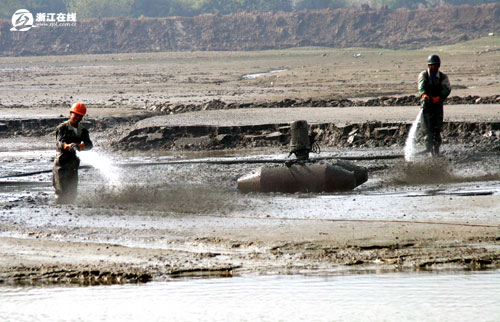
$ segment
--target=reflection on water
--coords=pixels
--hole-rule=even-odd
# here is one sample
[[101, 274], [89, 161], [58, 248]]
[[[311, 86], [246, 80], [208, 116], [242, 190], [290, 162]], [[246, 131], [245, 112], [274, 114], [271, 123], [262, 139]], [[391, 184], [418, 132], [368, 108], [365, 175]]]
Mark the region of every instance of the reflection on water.
[[0, 321], [7, 321], [174, 321], [480, 321], [500, 321], [500, 271], [492, 272], [476, 272], [452, 274], [446, 273], [405, 273], [317, 277], [291, 276], [251, 276], [220, 279], [185, 280], [137, 285], [98, 287], [0, 288]]

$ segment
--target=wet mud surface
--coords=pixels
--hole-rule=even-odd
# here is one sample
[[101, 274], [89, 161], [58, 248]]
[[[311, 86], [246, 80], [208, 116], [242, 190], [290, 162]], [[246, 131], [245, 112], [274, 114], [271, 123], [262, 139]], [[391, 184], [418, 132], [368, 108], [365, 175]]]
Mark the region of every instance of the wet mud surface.
[[[43, 173], [27, 177], [2, 178], [0, 189], [1, 246], [0, 281], [9, 284], [39, 284], [50, 283], [105, 284], [169, 279], [179, 277], [229, 276], [249, 272], [264, 274], [298, 273], [308, 271], [396, 271], [442, 269], [490, 269], [500, 267], [500, 178], [497, 155], [469, 154], [456, 146], [445, 146], [443, 159], [433, 160], [422, 157], [417, 163], [409, 165], [399, 158], [352, 161], [369, 169], [369, 181], [349, 193], [328, 194], [242, 194], [236, 191], [236, 179], [262, 165], [253, 163], [213, 164], [203, 162], [207, 156], [199, 153], [172, 156], [149, 152], [109, 155], [118, 166], [121, 186], [113, 186], [94, 168], [84, 167], [80, 172], [79, 197], [74, 205], [56, 205], [50, 183], [51, 173]], [[16, 155], [1, 154], [4, 173], [28, 172], [35, 169], [50, 169], [51, 150], [26, 150]], [[234, 161], [248, 160], [287, 159], [279, 150], [265, 156], [258, 152], [229, 151], [222, 155], [209, 155], [209, 160]], [[364, 149], [346, 151], [342, 149], [323, 153], [325, 157], [397, 155], [398, 149], [381, 148], [376, 150]], [[187, 163], [170, 163], [182, 155]]]
[[[133, 56], [67, 56], [55, 62], [55, 58], [1, 58], [2, 65], [23, 64], [22, 72], [1, 71], [7, 76], [0, 84], [1, 112], [0, 141], [0, 284], [29, 284], [74, 283], [83, 285], [140, 282], [188, 276], [228, 276], [246, 273], [269, 274], [350, 271], [400, 271], [458, 269], [474, 270], [500, 268], [500, 228], [499, 107], [492, 101], [485, 104], [446, 105], [443, 156], [434, 160], [421, 153], [413, 164], [405, 163], [402, 154], [407, 131], [418, 112], [418, 106], [297, 107], [254, 109], [245, 107], [163, 113], [146, 108], [155, 102], [202, 106], [216, 98], [227, 105], [240, 101], [247, 102], [295, 100], [342, 94], [350, 101], [369, 100], [379, 88], [381, 97], [389, 86], [395, 90], [394, 97], [406, 97], [415, 93], [415, 78], [421, 68], [411, 65], [424, 56], [424, 52], [385, 52], [390, 58], [386, 65], [372, 57], [362, 61], [346, 57], [347, 52], [331, 52], [346, 68], [336, 66], [338, 73], [328, 76], [320, 49], [291, 52], [227, 54], [193, 53], [181, 58], [176, 54]], [[321, 145], [323, 161], [348, 160], [369, 170], [369, 181], [350, 192], [334, 194], [240, 194], [236, 189], [237, 179], [261, 166], [276, 166], [287, 158], [289, 121], [307, 118]], [[79, 196], [74, 205], [55, 205], [50, 173], [55, 152], [52, 125], [64, 119], [72, 100], [89, 101], [89, 116], [85, 119], [97, 152], [113, 161], [120, 184], [112, 183], [99, 171], [83, 161], [80, 173]], [[474, 96], [497, 99], [495, 51], [480, 56], [456, 47], [447, 50], [449, 60], [454, 62], [452, 84], [462, 85], [454, 92], [461, 97]], [[288, 70], [249, 80], [241, 78], [241, 74], [281, 67]], [[75, 84], [70, 69], [90, 63], [103, 68], [82, 69], [82, 85]], [[471, 77], [470, 58], [485, 71]], [[106, 73], [112, 66], [123, 68], [123, 76]], [[161, 73], [169, 69], [174, 80], [161, 80]], [[405, 75], [393, 86], [386, 83], [396, 75]], [[395, 73], [389, 69], [396, 61], [402, 63]], [[227, 82], [209, 83], [220, 75]], [[157, 65], [158, 60], [169, 58], [169, 64]], [[385, 71], [361, 73], [373, 67]], [[229, 64], [216, 67], [224, 58]], [[148, 76], [133, 72], [139, 68]], [[57, 85], [41, 86], [49, 81]]]

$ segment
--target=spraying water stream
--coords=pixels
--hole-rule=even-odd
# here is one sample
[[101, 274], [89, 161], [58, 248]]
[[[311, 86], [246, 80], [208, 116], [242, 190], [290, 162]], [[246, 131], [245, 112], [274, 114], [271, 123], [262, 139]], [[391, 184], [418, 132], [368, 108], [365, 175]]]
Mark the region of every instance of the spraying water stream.
[[404, 152], [405, 161], [410, 162], [414, 161], [416, 153], [416, 137], [418, 126], [421, 120], [422, 114], [423, 109], [420, 109], [420, 111], [416, 118], [412, 124], [408, 137], [405, 143]]
[[113, 161], [109, 158], [101, 153], [94, 151], [81, 151], [83, 152], [78, 152], [78, 156], [82, 162], [90, 165], [99, 171], [106, 180], [108, 184], [115, 186], [121, 186], [120, 169], [113, 165]]

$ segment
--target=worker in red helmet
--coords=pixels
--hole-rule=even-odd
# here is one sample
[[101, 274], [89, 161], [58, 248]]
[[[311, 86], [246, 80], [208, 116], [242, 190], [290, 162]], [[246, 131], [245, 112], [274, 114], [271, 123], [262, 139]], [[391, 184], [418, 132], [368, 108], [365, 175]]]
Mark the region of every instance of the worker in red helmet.
[[80, 123], [86, 112], [86, 106], [79, 102], [72, 105], [70, 112], [70, 116], [69, 120], [62, 123], [55, 129], [57, 149], [58, 154], [55, 159], [53, 170], [53, 184], [57, 198], [56, 203], [72, 203], [75, 199], [77, 194], [78, 178], [78, 171], [80, 160], [76, 154], [77, 151], [90, 150], [93, 146], [87, 129], [83, 127]]

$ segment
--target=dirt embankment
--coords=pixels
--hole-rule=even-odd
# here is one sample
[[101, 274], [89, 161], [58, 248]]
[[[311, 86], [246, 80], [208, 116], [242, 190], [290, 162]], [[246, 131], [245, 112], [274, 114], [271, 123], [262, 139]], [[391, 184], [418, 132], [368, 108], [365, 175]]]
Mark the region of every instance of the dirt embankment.
[[[203, 104], [175, 105], [163, 104], [146, 107], [150, 112], [131, 116], [124, 116], [88, 118], [83, 123], [87, 129], [104, 133], [113, 132], [112, 146], [116, 149], [125, 150], [184, 150], [193, 151], [208, 150], [241, 149], [257, 147], [287, 147], [290, 139], [290, 123], [284, 119], [280, 122], [260, 122], [249, 124], [214, 124], [209, 120], [205, 123], [192, 123], [180, 120], [166, 123], [165, 117], [194, 115], [188, 112], [213, 113], [255, 111], [261, 110], [270, 113], [274, 109], [288, 109], [288, 113], [303, 110], [304, 103], [312, 112], [327, 110], [326, 106], [332, 105], [336, 107], [361, 108], [362, 104], [347, 99], [317, 100], [300, 101], [288, 99], [280, 102], [228, 104], [218, 100]], [[316, 120], [311, 125], [311, 129], [320, 145], [328, 147], [370, 148], [384, 146], [403, 146], [410, 130], [411, 123], [407, 121], [387, 119], [383, 120], [353, 120], [347, 122], [337, 119], [336, 123], [329, 120]], [[476, 152], [489, 152], [500, 151], [500, 122], [494, 118], [490, 119], [463, 120], [459, 118], [446, 121], [443, 129], [444, 143], [473, 145]], [[42, 136], [51, 134], [56, 126], [68, 118], [62, 117], [53, 118], [30, 118], [8, 119], [0, 121], [0, 137], [33, 136]], [[384, 97], [365, 102], [364, 114], [373, 108], [373, 113], [378, 113], [384, 106], [394, 107], [393, 113], [397, 113], [397, 106], [416, 106], [412, 102], [418, 98], [412, 96], [407, 97]], [[498, 102], [499, 96], [480, 98], [473, 97], [465, 98], [455, 97], [455, 101], [475, 103], [488, 102]], [[315, 107], [319, 101], [323, 107]], [[372, 103], [379, 103], [372, 107]]]
[[[289, 144], [290, 136], [290, 124], [266, 124], [264, 125], [234, 126], [178, 126], [146, 127], [133, 130], [117, 141], [113, 146], [123, 150], [198, 150], [259, 147], [285, 147]], [[339, 126], [329, 123], [311, 125], [311, 130], [315, 135], [318, 142], [324, 146], [351, 147], [373, 147], [397, 145], [403, 146], [407, 137], [411, 124], [399, 123], [370, 122], [366, 123], [343, 125]], [[461, 144], [472, 143], [485, 152], [500, 151], [500, 123], [496, 122], [487, 123], [483, 122], [446, 122], [443, 129], [443, 134], [445, 143]]]
[[[193, 151], [206, 150], [240, 149], [256, 147], [288, 147], [290, 136], [290, 123], [285, 123], [238, 126], [196, 125], [162, 126], [147, 126], [126, 131], [123, 135], [113, 140], [113, 147], [122, 150], [189, 150]], [[397, 145], [403, 146], [409, 131], [411, 124], [403, 122], [367, 122], [338, 125], [329, 122], [311, 125], [311, 130], [316, 136], [316, 140], [323, 146], [350, 147], [373, 147]], [[462, 144], [468, 143], [475, 145], [483, 151], [500, 151], [500, 122], [445, 122], [443, 133], [445, 143]], [[31, 136], [41, 136], [51, 134], [56, 126], [68, 118], [50, 118], [48, 119], [31, 119], [5, 120], [0, 123], [0, 137]], [[111, 130], [117, 126], [131, 127], [146, 116], [89, 119], [84, 122], [88, 130], [101, 131]]]
[[[201, 104], [175, 104], [168, 102], [154, 102], [146, 104], [145, 108], [150, 111], [165, 114], [173, 114], [206, 110], [236, 109], [247, 108], [276, 108], [299, 107], [334, 107], [375, 106], [418, 106], [420, 103], [420, 98], [414, 95], [408, 95], [410, 96], [393, 97], [384, 96], [372, 99], [364, 100], [352, 100], [345, 98], [340, 98], [336, 97], [330, 98], [289, 99], [284, 99], [280, 101], [237, 103], [227, 103], [217, 99]], [[496, 104], [500, 103], [500, 94], [483, 97], [470, 95], [465, 97], [453, 96], [446, 100], [446, 104], [454, 105], [463, 104], [471, 105], [472, 104]]]
[[25, 32], [10, 32], [11, 24], [10, 20], [0, 20], [0, 54], [5, 56], [137, 52], [202, 50], [252, 50], [286, 48], [304, 46], [404, 48], [453, 43], [500, 32], [500, 3], [477, 6], [443, 7], [436, 9], [406, 10], [347, 9], [297, 12], [287, 13], [250, 13], [244, 12], [226, 16], [208, 14], [196, 17], [144, 18], [118, 18], [78, 20], [76, 26], [53, 27], [41, 26]]
[[[382, 97], [366, 100], [352, 100], [344, 98], [328, 98], [286, 99], [279, 101], [257, 102], [227, 103], [217, 99], [201, 104], [175, 104], [167, 102], [154, 102], [144, 105], [145, 112], [133, 116], [89, 118], [84, 121], [86, 128], [99, 131], [112, 128], [118, 125], [133, 124], [142, 119], [153, 116], [146, 113], [169, 115], [200, 111], [240, 109], [249, 108], [287, 108], [310, 107], [318, 108], [325, 107], [345, 107], [366, 106], [370, 107], [391, 106], [419, 106], [419, 98], [413, 95], [397, 97]], [[51, 133], [57, 125], [66, 120], [66, 117], [56, 117], [54, 118], [26, 118], [6, 119], [0, 121], [0, 137], [5, 137], [21, 135], [26, 136], [43, 136]], [[500, 103], [500, 94], [486, 97], [472, 96], [459, 97], [454, 96], [447, 99], [446, 104], [453, 105], [496, 104]], [[246, 129], [238, 127], [238, 131], [228, 130], [233, 135], [250, 131], [254, 135], [260, 136], [264, 141], [277, 143], [282, 142], [281, 135], [276, 135], [269, 139], [268, 134], [274, 132], [280, 126], [271, 124], [267, 128], [250, 126]], [[218, 127], [206, 127], [202, 130], [193, 130], [188, 127], [179, 126], [170, 130], [178, 135], [185, 134], [191, 135], [195, 134], [216, 136], [220, 133], [228, 132]], [[404, 123], [392, 124], [386, 122], [368, 125], [370, 131], [364, 136], [368, 137], [373, 136], [372, 130], [381, 127], [400, 127], [399, 131], [391, 131], [399, 135], [406, 135], [408, 125]], [[471, 126], [483, 134], [491, 130], [498, 130], [494, 123], [484, 127], [478, 123]], [[132, 131], [125, 140], [138, 140], [134, 136], [146, 133], [145, 139], [149, 141], [148, 136], [152, 130], [147, 133], [143, 131]], [[213, 145], [213, 140], [210, 140], [211, 144], [205, 148], [225, 147], [218, 144]], [[123, 148], [133, 148], [136, 144], [129, 142]], [[334, 144], [346, 146], [345, 142], [335, 140]], [[19, 108], [28, 108], [28, 106], [12, 106], [13, 111]], [[242, 137], [234, 138], [242, 143]], [[144, 143], [141, 138], [138, 143]], [[288, 124], [283, 125], [288, 129]], [[254, 137], [253, 142], [259, 137]], [[359, 128], [364, 128], [360, 124]]]
[[[6, 119], [0, 121], [0, 137], [33, 136], [42, 136], [54, 133], [55, 128], [61, 123], [69, 119], [66, 117], [57, 117], [55, 118], [36, 118], [14, 119]], [[138, 116], [89, 118], [82, 122], [87, 129], [101, 131], [112, 128], [118, 125], [133, 124], [147, 116], [143, 115], [136, 115]]]

